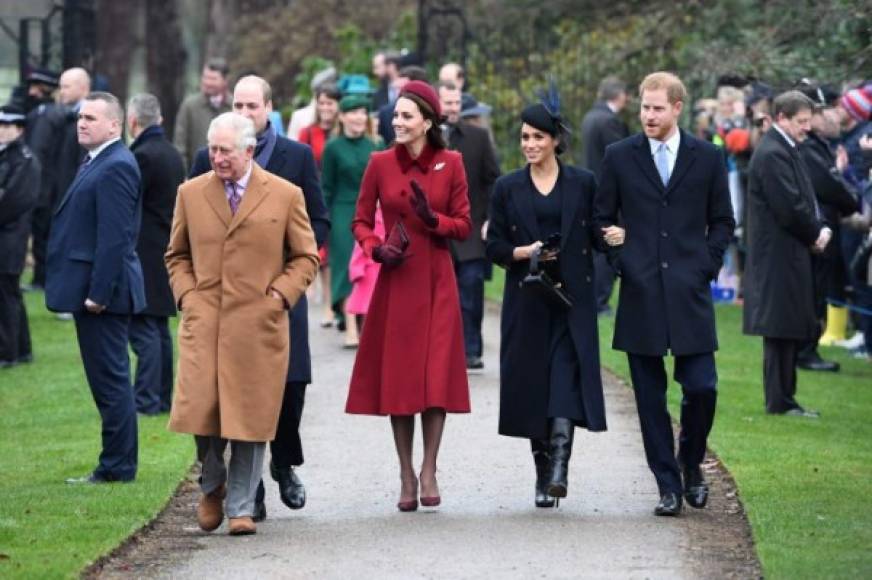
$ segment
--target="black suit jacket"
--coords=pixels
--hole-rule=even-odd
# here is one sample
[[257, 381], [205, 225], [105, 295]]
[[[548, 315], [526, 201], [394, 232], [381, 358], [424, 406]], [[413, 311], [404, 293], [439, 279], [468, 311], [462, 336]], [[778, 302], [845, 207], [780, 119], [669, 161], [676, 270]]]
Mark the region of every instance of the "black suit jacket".
[[142, 178], [142, 221], [137, 249], [143, 269], [147, 306], [141, 314], [152, 316], [172, 316], [176, 314], [175, 303], [169, 283], [164, 257], [167, 249], [178, 187], [185, 179], [184, 161], [175, 146], [167, 140], [162, 129], [156, 126], [147, 129], [132, 143], [131, 148], [140, 170]]
[[395, 134], [392, 126], [392, 122], [395, 105], [395, 101], [391, 101], [382, 106], [377, 112], [378, 124], [378, 132], [386, 146], [390, 146], [393, 142], [395, 138]]
[[747, 247], [744, 282], [744, 333], [767, 337], [800, 340], [817, 340], [818, 328], [814, 305], [814, 280], [811, 247], [817, 239], [823, 224], [816, 210], [814, 188], [797, 148], [791, 146], [773, 126], [756, 147], [750, 163], [747, 201], [746, 242]]
[[[639, 133], [606, 148], [595, 206], [598, 246], [608, 253], [617, 271], [622, 275], [613, 347], [634, 354], [663, 357], [669, 348], [675, 356], [712, 352], [717, 349], [715, 319], [709, 283], [717, 274], [735, 226], [722, 151], [682, 131], [678, 154], [668, 185], [664, 187], [655, 166], [647, 137]], [[625, 243], [618, 249], [606, 245], [600, 228], [617, 223], [619, 211], [626, 229]]]
[[581, 139], [583, 150], [583, 158], [584, 167], [593, 172], [599, 180], [602, 163], [606, 147], [629, 136], [629, 130], [627, 126], [619, 116], [611, 110], [605, 102], [597, 102], [583, 119], [581, 127]]
[[[324, 201], [317, 169], [311, 147], [277, 135], [275, 147], [265, 169], [301, 188], [304, 195], [307, 212], [319, 247], [326, 241], [330, 228], [330, 222]], [[308, 308], [305, 293], [290, 312], [291, 353], [287, 381], [311, 383], [311, 361], [308, 337]], [[207, 148], [201, 148], [196, 155], [188, 178], [196, 177], [211, 170]]]
[[493, 145], [486, 130], [466, 124], [461, 123], [452, 128], [448, 147], [461, 153], [466, 174], [472, 224], [472, 233], [463, 241], [451, 240], [452, 254], [456, 260], [463, 261], [485, 258], [485, 248], [481, 233], [482, 226], [487, 219], [489, 198], [494, 184], [500, 173]]

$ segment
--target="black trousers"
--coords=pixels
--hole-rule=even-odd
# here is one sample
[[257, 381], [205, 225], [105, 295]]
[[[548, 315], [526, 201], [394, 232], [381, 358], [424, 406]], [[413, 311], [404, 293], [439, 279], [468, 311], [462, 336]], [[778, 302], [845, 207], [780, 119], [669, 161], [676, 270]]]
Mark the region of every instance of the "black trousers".
[[170, 410], [173, 381], [173, 360], [172, 341], [169, 330], [167, 317], [140, 315], [135, 315], [131, 317], [130, 332], [130, 344], [137, 357], [137, 362], [134, 388], [137, 412], [147, 414], [156, 414]]
[[46, 264], [47, 249], [50, 227], [53, 211], [53, 203], [49, 200], [42, 201], [34, 210], [31, 218], [32, 252], [34, 263], [33, 268], [32, 285], [44, 288], [46, 280], [45, 264]]
[[127, 481], [135, 479], [138, 460], [138, 438], [136, 410], [130, 376], [128, 349], [130, 316], [126, 315], [96, 314], [77, 312], [74, 316], [78, 341], [85, 372], [91, 391], [102, 421], [102, 449], [95, 473], [107, 479]]
[[29, 327], [24, 301], [19, 285], [20, 274], [0, 274], [0, 361], [15, 362], [32, 354]]
[[791, 339], [785, 339], [764, 337], [764, 358], [763, 362], [765, 403], [767, 413], [778, 414], [800, 407], [795, 398], [797, 383], [797, 371], [798, 353], [804, 342]]
[[659, 491], [681, 493], [683, 489], [679, 465], [696, 466], [704, 459], [708, 436], [712, 427], [716, 408], [717, 390], [717, 375], [713, 353], [708, 353], [674, 357], [674, 380], [682, 385], [683, 395], [681, 409], [678, 459], [676, 458], [673, 430], [666, 399], [667, 379], [663, 357], [639, 355], [628, 353], [629, 366], [637, 405], [647, 462], [656, 479]]
[[598, 312], [603, 311], [609, 307], [609, 301], [612, 295], [616, 276], [614, 269], [608, 261], [606, 254], [598, 251], [594, 249], [593, 256], [595, 286], [597, 309]]

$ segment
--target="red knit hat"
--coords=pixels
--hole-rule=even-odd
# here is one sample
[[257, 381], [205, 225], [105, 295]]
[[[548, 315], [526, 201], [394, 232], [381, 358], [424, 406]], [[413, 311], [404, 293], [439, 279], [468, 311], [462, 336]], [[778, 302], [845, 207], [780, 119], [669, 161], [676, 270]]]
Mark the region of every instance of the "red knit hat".
[[848, 91], [842, 96], [841, 103], [844, 109], [855, 119], [860, 122], [868, 121], [872, 116], [872, 83], [860, 88], [853, 89]]
[[438, 118], [442, 118], [441, 104], [438, 95], [431, 85], [423, 81], [414, 80], [407, 83], [400, 92], [401, 97], [407, 94], [412, 94], [423, 100], [434, 112]]

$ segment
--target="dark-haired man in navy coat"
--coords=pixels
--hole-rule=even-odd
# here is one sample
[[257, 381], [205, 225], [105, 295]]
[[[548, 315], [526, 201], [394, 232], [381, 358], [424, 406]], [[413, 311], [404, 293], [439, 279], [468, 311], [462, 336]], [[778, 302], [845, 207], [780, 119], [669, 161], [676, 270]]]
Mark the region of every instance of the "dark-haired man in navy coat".
[[93, 92], [85, 98], [79, 110], [77, 128], [78, 141], [88, 152], [72, 183], [62, 197], [54, 214], [47, 253], [46, 305], [50, 311], [73, 313], [79, 346], [87, 378], [102, 420], [102, 450], [97, 468], [84, 477], [68, 479], [68, 483], [92, 484], [134, 480], [137, 469], [137, 419], [128, 358], [128, 328], [131, 315], [145, 309], [144, 283], [140, 262], [135, 250], [141, 217], [140, 174], [135, 158], [120, 139], [125, 116], [118, 99], [109, 93]]
[[[621, 281], [613, 347], [627, 352], [648, 464], [655, 476], [661, 497], [654, 514], [671, 516], [681, 513], [682, 495], [692, 507], [700, 508], [706, 505], [708, 490], [700, 469], [715, 414], [717, 377], [713, 352], [718, 348], [710, 283], [718, 274], [723, 255], [735, 227], [722, 152], [681, 130], [676, 125], [688, 93], [679, 78], [669, 73], [659, 72], [647, 76], [640, 87], [642, 132], [607, 147], [596, 198], [595, 221], [601, 232], [600, 247], [607, 251]], [[675, 360], [674, 377], [683, 390], [678, 459], [675, 455], [672, 427], [666, 403], [667, 378], [663, 358], [670, 350]], [[620, 211], [625, 227], [615, 226]]]
[[[330, 223], [324, 202], [313, 154], [308, 145], [298, 143], [277, 135], [267, 117], [272, 110], [271, 87], [263, 78], [248, 75], [237, 82], [233, 96], [233, 110], [249, 118], [254, 122], [257, 133], [255, 160], [262, 168], [300, 187], [303, 191], [308, 215], [319, 247], [324, 243], [329, 233]], [[271, 456], [270, 469], [272, 476], [278, 483], [282, 501], [293, 510], [304, 507], [306, 499], [305, 488], [293, 468], [304, 461], [299, 429], [304, 404], [306, 385], [311, 382], [311, 365], [308, 335], [308, 308], [305, 294], [290, 312], [291, 355], [286, 387], [275, 439], [270, 446]], [[197, 152], [189, 178], [211, 171], [206, 148]], [[255, 509], [255, 522], [265, 518], [264, 493], [262, 482], [257, 493]]]

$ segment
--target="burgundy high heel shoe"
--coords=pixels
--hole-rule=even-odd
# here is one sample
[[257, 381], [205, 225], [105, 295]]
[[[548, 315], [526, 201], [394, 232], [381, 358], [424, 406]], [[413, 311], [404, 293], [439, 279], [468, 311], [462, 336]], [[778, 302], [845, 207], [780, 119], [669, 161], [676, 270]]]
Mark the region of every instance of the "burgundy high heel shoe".
[[[419, 503], [417, 499], [413, 499], [411, 500], [400, 501], [397, 503], [397, 507], [400, 512], [412, 512], [417, 510]], [[416, 481], [415, 490], [414, 494], [417, 495], [417, 479]]]
[[441, 501], [441, 496], [437, 496], [425, 497], [421, 496], [420, 501], [421, 505], [425, 507], [435, 507], [440, 505]]

